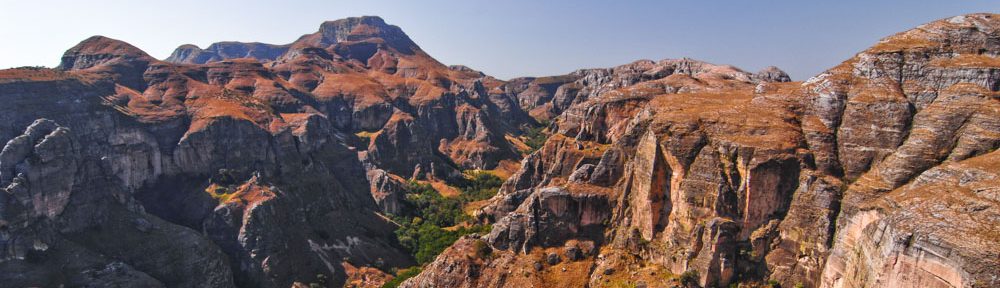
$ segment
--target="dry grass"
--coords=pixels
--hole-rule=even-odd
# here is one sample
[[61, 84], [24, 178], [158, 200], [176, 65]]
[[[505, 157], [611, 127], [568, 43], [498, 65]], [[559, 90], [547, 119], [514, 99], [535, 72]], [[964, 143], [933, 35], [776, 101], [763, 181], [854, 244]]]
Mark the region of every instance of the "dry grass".
[[497, 167], [491, 170], [485, 170], [488, 172], [504, 180], [510, 177], [519, 170], [521, 165], [519, 161], [509, 159], [505, 159], [500, 161]]
[[532, 149], [519, 138], [509, 134], [505, 134], [505, 139], [510, 143], [520, 152], [524, 154], [529, 153]]
[[70, 79], [74, 78], [73, 74], [68, 73], [53, 69], [38, 67], [23, 67], [21, 68], [17, 68], [0, 70], [0, 83], [20, 82], [29, 81], [52, 81]]
[[949, 58], [938, 58], [931, 61], [929, 65], [945, 68], [995, 68], [1000, 67], [1000, 57], [991, 57], [986, 55], [976, 54], [960, 54], [955, 57]]
[[901, 33], [883, 40], [878, 43], [866, 51], [873, 53], [888, 53], [919, 49], [925, 49], [941, 45], [939, 43], [932, 41], [927, 37], [925, 32], [913, 30]]
[[449, 185], [443, 181], [437, 180], [432, 180], [428, 181], [419, 181], [420, 183], [429, 184], [441, 195], [448, 198], [453, 198], [457, 197], [461, 195], [461, 191], [458, 189]]
[[743, 146], [785, 150], [794, 149], [799, 142], [801, 136], [797, 122], [797, 115], [791, 110], [790, 103], [764, 97], [755, 99], [751, 90], [737, 90], [726, 92], [715, 92], [672, 94], [658, 96], [651, 101], [650, 105], [656, 108], [656, 115], [651, 127], [696, 127], [718, 140], [736, 143]]
[[237, 203], [242, 206], [251, 205], [265, 201], [275, 197], [275, 193], [270, 188], [259, 183], [255, 176], [243, 184], [236, 187], [226, 187], [215, 184], [211, 184], [206, 188], [205, 192], [209, 194], [221, 204]]
[[386, 273], [378, 269], [365, 266], [356, 266], [344, 260], [341, 264], [347, 277], [344, 287], [373, 288], [381, 287], [385, 283], [392, 279], [392, 275]]

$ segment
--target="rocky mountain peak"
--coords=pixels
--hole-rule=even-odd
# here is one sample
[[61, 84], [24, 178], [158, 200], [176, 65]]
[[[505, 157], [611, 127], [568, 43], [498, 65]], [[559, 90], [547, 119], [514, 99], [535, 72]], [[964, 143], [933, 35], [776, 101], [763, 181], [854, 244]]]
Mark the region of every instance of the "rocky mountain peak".
[[121, 60], [138, 60], [149, 61], [154, 59], [140, 49], [132, 45], [122, 41], [102, 36], [93, 36], [84, 40], [64, 53], [60, 64], [58, 68], [64, 70], [80, 70], [87, 69], [107, 63], [114, 62]]
[[246, 43], [244, 42], [227, 41], [210, 44], [207, 48], [202, 49], [195, 45], [187, 44], [179, 46], [165, 61], [173, 63], [190, 64], [202, 64], [221, 61], [229, 59], [246, 58], [253, 58], [262, 61], [273, 61], [288, 51], [288, 45], [278, 45], [255, 42]]
[[321, 33], [324, 38], [332, 43], [347, 41], [357, 41], [366, 39], [370, 37], [374, 37], [387, 36], [393, 33], [399, 34], [406, 37], [398, 27], [389, 25], [381, 18], [377, 16], [364, 16], [360, 17], [352, 17], [331, 21], [327, 21], [321, 24], [318, 32]]
[[775, 66], [769, 66], [755, 73], [755, 78], [760, 81], [769, 82], [790, 82], [791, 80], [790, 76], [784, 71]]
[[330, 46], [338, 43], [347, 42], [355, 42], [377, 40], [383, 41], [391, 47], [401, 52], [409, 54], [414, 48], [418, 48], [416, 44], [397, 26], [387, 24], [383, 19], [377, 16], [363, 16], [361, 17], [353, 17], [332, 21], [328, 21], [321, 24], [319, 30], [316, 35], [320, 36], [315, 46]]
[[[193, 62], [196, 57], [193, 56], [200, 54], [204, 51], [198, 46], [191, 44], [185, 44], [176, 48], [171, 54], [165, 61], [173, 63], [189, 63]], [[203, 62], [198, 64], [205, 63]]]
[[305, 50], [316, 48], [325, 49], [333, 49], [339, 53], [356, 55], [346, 55], [350, 58], [356, 58], [358, 54], [369, 56], [376, 49], [378, 45], [383, 44], [396, 52], [411, 55], [420, 48], [397, 26], [387, 24], [383, 19], [377, 16], [363, 16], [323, 22], [316, 33], [304, 35], [293, 43], [281, 45], [255, 42], [242, 42], [228, 41], [214, 43], [203, 49], [191, 44], [180, 45], [165, 61], [167, 62], [185, 64], [202, 64], [240, 58], [253, 58], [263, 62], [272, 61], [282, 58], [294, 58], [299, 55]]
[[[882, 39], [875, 45], [827, 72], [831, 74], [843, 73], [853, 70], [849, 66], [880, 65], [897, 65], [892, 61], [875, 61], [879, 58], [899, 54], [905, 54], [913, 56], [928, 56], [936, 59], [930, 63], [933, 67], [948, 68], [980, 68], [987, 67], [1000, 62], [995, 59], [1000, 53], [1000, 17], [994, 14], [986, 14], [978, 13], [951, 17], [924, 24], [917, 27]], [[876, 77], [880, 75], [866, 75], [869, 71], [855, 71], [865, 76]]]

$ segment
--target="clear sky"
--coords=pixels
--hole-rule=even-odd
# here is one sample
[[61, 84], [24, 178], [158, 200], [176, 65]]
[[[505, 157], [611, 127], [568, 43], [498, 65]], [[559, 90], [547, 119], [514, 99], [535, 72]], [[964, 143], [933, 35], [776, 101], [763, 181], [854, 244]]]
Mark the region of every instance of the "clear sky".
[[427, 52], [446, 64], [463, 64], [500, 78], [564, 74], [580, 68], [607, 67], [638, 60], [688, 57], [720, 64], [731, 64], [753, 72], [770, 64], [785, 69], [794, 79], [802, 80], [833, 66], [875, 43], [878, 39], [933, 20], [974, 12], [1000, 13], [1000, 0], [803, 1], [542, 1], [538, 0], [484, 1], [477, 0], [433, 1], [343, 1], [297, 0], [275, 1], [187, 0], [153, 1], [0, 0], [0, 68], [32, 65], [55, 66], [64, 51], [90, 35], [102, 35], [126, 41], [163, 60], [179, 45], [189, 43], [203, 47], [218, 41], [252, 41], [280, 44], [289, 43], [301, 35], [314, 32], [322, 21], [362, 15], [377, 15], [400, 27]]

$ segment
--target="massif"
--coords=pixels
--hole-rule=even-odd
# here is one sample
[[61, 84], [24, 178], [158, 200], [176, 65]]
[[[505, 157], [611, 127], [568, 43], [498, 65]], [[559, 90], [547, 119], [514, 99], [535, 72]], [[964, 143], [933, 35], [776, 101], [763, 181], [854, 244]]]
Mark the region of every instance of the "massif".
[[[204, 49], [185, 44], [162, 62], [127, 43], [97, 35], [66, 51], [58, 68], [19, 68], [0, 71], [0, 197], [0, 286], [283, 287], [312, 284], [339, 286], [380, 281], [347, 282], [370, 270], [385, 272], [415, 264], [394, 238], [395, 224], [384, 215], [398, 213], [406, 179], [445, 182], [461, 180], [464, 170], [515, 167], [497, 195], [474, 212], [477, 220], [494, 226], [488, 234], [462, 237], [402, 287], [659, 287], [681, 285], [723, 287], [735, 284], [822, 287], [1000, 287], [1000, 105], [1000, 15], [970, 14], [936, 21], [889, 37], [822, 74], [798, 83], [773, 66], [757, 73], [690, 59], [645, 60], [607, 69], [582, 69], [566, 75], [500, 80], [463, 66], [445, 66], [428, 55], [397, 27], [372, 16], [324, 22], [318, 31], [285, 45], [221, 42]], [[515, 135], [544, 122], [551, 136], [537, 151], [526, 150]]]

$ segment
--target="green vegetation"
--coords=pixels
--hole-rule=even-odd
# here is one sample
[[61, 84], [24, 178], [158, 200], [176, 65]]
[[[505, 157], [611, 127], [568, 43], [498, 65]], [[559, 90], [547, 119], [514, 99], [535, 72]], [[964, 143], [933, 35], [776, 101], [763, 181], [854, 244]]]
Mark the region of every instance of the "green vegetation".
[[679, 275], [678, 281], [683, 285], [688, 287], [697, 286], [698, 282], [699, 274], [697, 270], [689, 270]]
[[50, 68], [42, 66], [20, 66], [12, 69], [29, 70], [36, 70], [34, 71], [42, 70], [46, 70], [50, 69]]
[[226, 203], [230, 201], [234, 195], [235, 189], [236, 188], [232, 187], [222, 186], [217, 184], [211, 184], [210, 186], [206, 187], [205, 191], [214, 199], [220, 203]]
[[489, 244], [482, 240], [477, 240], [473, 242], [475, 254], [478, 259], [485, 259], [492, 256], [493, 251], [492, 247], [488, 245]]
[[[448, 198], [441, 196], [430, 184], [426, 184], [410, 181], [407, 186], [406, 204], [409, 206], [410, 210], [415, 212], [412, 218], [421, 218], [425, 222], [441, 227], [448, 227], [456, 225], [470, 219], [462, 210], [462, 203], [460, 199]], [[411, 221], [414, 219], [406, 219]]]
[[380, 287], [384, 288], [395, 288], [402, 284], [402, 282], [419, 274], [423, 270], [418, 265], [413, 267], [409, 268], [402, 272], [397, 274], [393, 279], [387, 282]]
[[314, 288], [327, 287], [326, 282], [327, 284], [327, 279], [326, 275], [322, 274], [317, 274], [316, 277], [316, 282], [309, 283], [309, 288]]
[[485, 200], [495, 196], [499, 188], [503, 183], [502, 179], [490, 173], [477, 171], [470, 173], [471, 178], [466, 185], [461, 188], [462, 192], [460, 199], [463, 203]]
[[[488, 225], [471, 225], [471, 217], [463, 212], [463, 207], [470, 202], [484, 200], [494, 196], [503, 182], [499, 177], [487, 172], [470, 172], [468, 180], [461, 184], [461, 193], [459, 197], [449, 198], [443, 196], [429, 184], [413, 181], [407, 182], [405, 203], [410, 213], [403, 215], [389, 215], [400, 226], [395, 232], [400, 244], [421, 264], [428, 263], [462, 236], [473, 233], [488, 233], [492, 228]], [[384, 288], [398, 287], [403, 281], [420, 273], [422, 268], [416, 266], [397, 274], [393, 279], [382, 286]], [[477, 258], [484, 259], [492, 256], [492, 248], [483, 241], [473, 243]]]
[[537, 126], [533, 126], [526, 128], [523, 132], [524, 143], [532, 149], [530, 152], [536, 151], [542, 147], [547, 139], [549, 135], [544, 131], [549, 125], [549, 121], [543, 121]]
[[458, 227], [457, 229], [447, 230], [431, 222], [422, 220], [418, 217], [412, 219], [410, 223], [403, 223], [396, 232], [398, 238], [400, 242], [405, 248], [409, 249], [416, 259], [421, 264], [430, 262], [439, 254], [462, 236], [473, 233], [484, 233], [490, 229], [490, 226], [478, 225], [467, 227]]
[[[473, 233], [484, 233], [489, 231], [490, 226], [478, 225], [460, 226], [454, 229], [448, 229], [442, 228], [461, 225], [466, 223], [472, 219], [463, 212], [462, 208], [468, 198], [464, 197], [452, 198], [443, 197], [430, 185], [411, 181], [408, 185], [407, 190], [406, 204], [413, 213], [409, 215], [393, 216], [393, 220], [401, 225], [395, 232], [401, 245], [409, 250], [419, 263], [423, 264], [431, 261], [439, 254], [462, 236]], [[485, 182], [473, 180], [470, 187], [479, 187], [485, 190], [490, 179]]]
[[237, 173], [236, 171], [229, 169], [219, 169], [209, 180], [209, 186], [205, 188], [205, 192], [220, 203], [225, 203], [231, 200], [238, 187], [239, 183]]
[[616, 288], [634, 288], [638, 286], [635, 282], [625, 279], [615, 279], [608, 283], [607, 287]]

